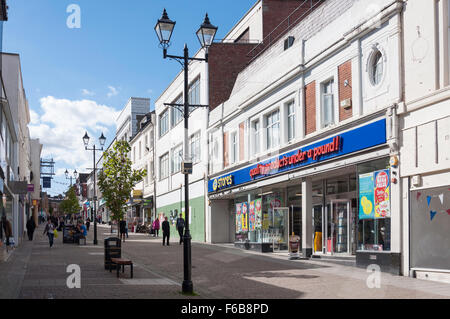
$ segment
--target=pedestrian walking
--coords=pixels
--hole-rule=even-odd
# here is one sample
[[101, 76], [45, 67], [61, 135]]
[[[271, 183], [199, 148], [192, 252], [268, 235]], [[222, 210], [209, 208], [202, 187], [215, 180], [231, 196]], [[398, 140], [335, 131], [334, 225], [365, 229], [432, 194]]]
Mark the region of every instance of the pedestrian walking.
[[5, 212], [3, 212], [1, 220], [0, 231], [0, 239], [2, 243], [3, 241], [3, 236], [5, 237], [5, 241], [7, 248], [7, 250], [10, 245], [10, 237], [12, 237], [13, 236], [12, 231], [12, 226], [10, 222], [6, 217], [6, 216]]
[[122, 240], [123, 237], [123, 242], [125, 242], [126, 228], [126, 221], [122, 220], [119, 223], [120, 240]]
[[179, 244], [181, 245], [183, 242], [184, 231], [185, 223], [184, 218], [183, 220], [181, 213], [180, 215], [177, 219], [176, 223], [176, 227], [178, 231], [180, 238]]
[[89, 231], [90, 225], [90, 219], [88, 218], [87, 217], [86, 224], [87, 231]]
[[44, 233], [42, 234], [47, 234], [47, 235], [49, 239], [50, 248], [53, 246], [54, 234], [55, 227], [50, 218], [48, 218], [47, 224], [44, 230]]
[[126, 238], [130, 238], [128, 236], [128, 231], [129, 225], [128, 220], [126, 220], [126, 224], [125, 229]]
[[33, 234], [35, 230], [36, 226], [36, 224], [33, 218], [34, 217], [30, 217], [26, 224], [28, 239], [29, 237], [29, 241], [32, 241], [33, 239]]
[[167, 246], [169, 246], [170, 232], [170, 225], [166, 216], [165, 219], [162, 223], [163, 239], [163, 247], [165, 244], [166, 238], [167, 240]]
[[155, 236], [154, 237], [156, 236], [157, 237], [159, 236], [159, 232], [160, 226], [159, 218], [158, 219], [157, 217], [153, 223], [153, 228], [155, 232]]

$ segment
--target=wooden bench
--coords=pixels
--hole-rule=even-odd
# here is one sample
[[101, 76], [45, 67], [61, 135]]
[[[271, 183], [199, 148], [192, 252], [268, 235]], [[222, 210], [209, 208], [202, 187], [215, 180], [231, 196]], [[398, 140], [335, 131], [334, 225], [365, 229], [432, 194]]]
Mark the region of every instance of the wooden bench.
[[[126, 265], [130, 265], [131, 269], [131, 278], [133, 278], [133, 264], [131, 260], [120, 258], [111, 258], [111, 263], [117, 265], [117, 277], [119, 277], [119, 272], [120, 268], [122, 268], [122, 273], [124, 273], [125, 264]], [[112, 267], [110, 267], [110, 272], [112, 272]], [[122, 267], [120, 267], [121, 265]]]

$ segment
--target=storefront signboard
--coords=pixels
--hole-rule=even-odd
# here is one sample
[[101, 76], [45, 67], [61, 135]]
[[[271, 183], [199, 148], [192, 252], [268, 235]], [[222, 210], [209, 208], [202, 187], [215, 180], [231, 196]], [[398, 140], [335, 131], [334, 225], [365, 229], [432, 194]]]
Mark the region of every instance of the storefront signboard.
[[209, 180], [208, 187], [208, 192], [211, 193], [237, 186], [292, 170], [349, 154], [386, 143], [386, 120], [383, 119], [343, 133], [302, 148], [278, 156], [269, 160], [249, 166], [226, 175]]

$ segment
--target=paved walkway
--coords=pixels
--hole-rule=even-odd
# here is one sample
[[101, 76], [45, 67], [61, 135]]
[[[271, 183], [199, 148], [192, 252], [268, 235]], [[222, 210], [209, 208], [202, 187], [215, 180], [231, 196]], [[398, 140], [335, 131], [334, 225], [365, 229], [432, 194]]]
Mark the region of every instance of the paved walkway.
[[[286, 254], [265, 254], [240, 250], [226, 245], [217, 245], [192, 243], [192, 278], [197, 296], [187, 297], [180, 294], [183, 271], [183, 246], [178, 244], [178, 237], [172, 238], [171, 246], [162, 246], [162, 238], [152, 238], [144, 234], [131, 234], [122, 245], [122, 255], [133, 260], [135, 266], [133, 279], [130, 279], [129, 269], [118, 279], [115, 274], [104, 269], [103, 239], [111, 236], [110, 227], [98, 226], [98, 246], [93, 245], [93, 231], [92, 226], [85, 246], [62, 244], [62, 234], [56, 239], [54, 247], [49, 249], [47, 237], [42, 235], [42, 227], [36, 231], [34, 242], [25, 241], [20, 248], [16, 249], [7, 262], [0, 263], [0, 298], [36, 298], [40, 299], [55, 298], [124, 299], [124, 298], [193, 299], [207, 298], [236, 299], [256, 298], [260, 299], [275, 298], [291, 299], [300, 298], [358, 298], [381, 299], [412, 298], [450, 298], [450, 284], [433, 282], [381, 273], [380, 288], [370, 289], [366, 283], [369, 274], [363, 269], [312, 260], [288, 261]], [[66, 282], [68, 277], [67, 266], [72, 264], [79, 265], [81, 270], [81, 289], [68, 289]]]

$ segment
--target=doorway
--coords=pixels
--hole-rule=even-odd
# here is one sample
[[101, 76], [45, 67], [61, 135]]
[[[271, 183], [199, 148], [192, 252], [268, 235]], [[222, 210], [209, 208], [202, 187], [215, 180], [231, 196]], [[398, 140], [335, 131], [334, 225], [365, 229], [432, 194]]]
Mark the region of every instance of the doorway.
[[351, 236], [350, 228], [351, 222], [351, 201], [346, 199], [340, 200], [335, 199], [327, 203], [324, 216], [326, 220], [325, 222], [326, 226], [324, 239], [325, 253], [333, 255], [336, 254], [345, 254], [347, 255], [351, 253], [351, 246], [350, 248]]

